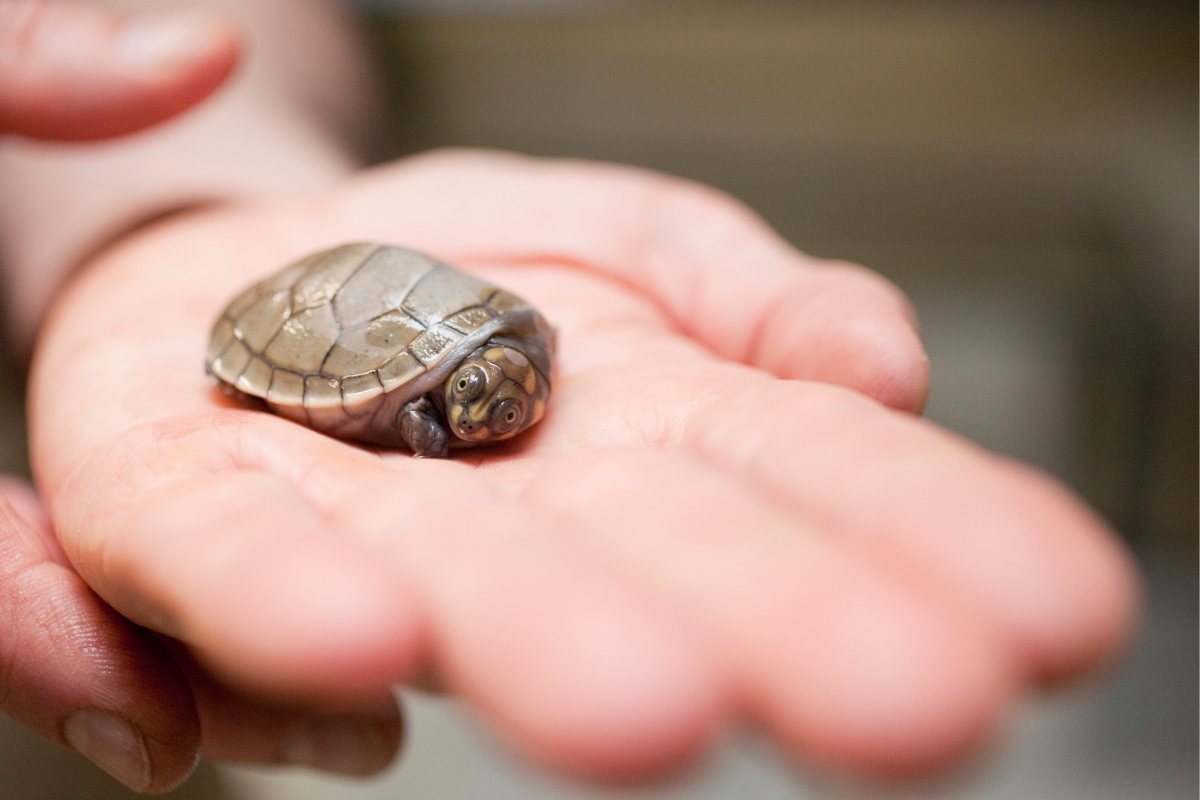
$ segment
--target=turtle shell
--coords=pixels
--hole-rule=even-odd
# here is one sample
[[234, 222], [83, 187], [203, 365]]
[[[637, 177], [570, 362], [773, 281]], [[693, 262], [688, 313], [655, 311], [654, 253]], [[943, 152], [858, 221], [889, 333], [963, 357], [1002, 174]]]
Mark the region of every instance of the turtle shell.
[[463, 359], [488, 342], [517, 348], [549, 382], [553, 331], [543, 317], [521, 298], [422, 253], [395, 246], [356, 242], [317, 253], [250, 287], [231, 301], [212, 328], [206, 359], [206, 370], [234, 392], [264, 400], [275, 412], [330, 434], [391, 446], [402, 444], [395, 422], [397, 412], [410, 401], [439, 388]]

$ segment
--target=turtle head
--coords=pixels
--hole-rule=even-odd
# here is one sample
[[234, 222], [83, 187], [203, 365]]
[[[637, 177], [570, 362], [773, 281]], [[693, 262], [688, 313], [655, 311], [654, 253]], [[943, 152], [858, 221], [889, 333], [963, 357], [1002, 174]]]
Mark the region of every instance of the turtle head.
[[550, 388], [547, 379], [521, 351], [511, 346], [489, 343], [465, 358], [444, 384], [444, 397], [448, 427], [455, 436], [470, 443], [484, 443], [508, 439], [535, 424], [543, 415]]

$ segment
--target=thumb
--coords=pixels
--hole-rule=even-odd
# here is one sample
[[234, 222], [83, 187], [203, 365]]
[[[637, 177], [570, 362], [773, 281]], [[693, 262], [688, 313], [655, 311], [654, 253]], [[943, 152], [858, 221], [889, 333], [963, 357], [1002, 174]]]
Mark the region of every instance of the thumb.
[[63, 561], [44, 514], [29, 488], [0, 476], [0, 713], [57, 743], [76, 750], [129, 787], [141, 791], [163, 791], [177, 785], [192, 771], [200, 744], [200, 724], [188, 684], [170, 654], [157, 639], [123, 619], [93, 594]]
[[0, 133], [18, 133], [37, 138], [63, 140], [103, 139], [136, 131], [173, 117], [204, 99], [223, 83], [235, 66], [240, 47], [236, 32], [227, 23], [208, 17], [183, 13], [122, 16], [90, 5], [52, 0], [0, 0]]

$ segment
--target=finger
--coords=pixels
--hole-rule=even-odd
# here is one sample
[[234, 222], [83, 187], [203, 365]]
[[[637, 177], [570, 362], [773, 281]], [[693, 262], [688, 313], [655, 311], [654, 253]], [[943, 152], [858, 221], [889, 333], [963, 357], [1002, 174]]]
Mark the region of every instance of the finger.
[[[723, 713], [722, 680], [688, 633], [650, 599], [564, 540], [561, 529], [550, 528], [462, 464], [404, 461], [397, 462], [393, 475], [359, 482], [360, 492], [347, 498], [337, 512], [396, 567], [403, 581], [419, 589], [427, 607], [434, 661], [444, 685], [469, 699], [513, 745], [535, 758], [568, 771], [607, 778], [641, 777], [675, 767], [707, 745]], [[383, 497], [392, 497], [394, 513], [380, 513]]]
[[[556, 548], [551, 532], [516, 522], [481, 481], [463, 486], [443, 470], [463, 467], [422, 461], [413, 475], [382, 467], [379, 460], [280, 420], [240, 411], [204, 424], [164, 421], [138, 446], [133, 431], [75, 475], [122, 475], [122, 484], [139, 488], [128, 498], [118, 486], [64, 486], [57, 504], [70, 510], [61, 523], [75, 531], [86, 518], [90, 536], [67, 543], [89, 581], [123, 612], [186, 641], [201, 660], [229, 680], [262, 693], [362, 699], [381, 686], [415, 673], [426, 648], [451, 687], [478, 703], [510, 740], [549, 763], [584, 773], [626, 776], [667, 768], [705, 745], [721, 709], [715, 681], [675, 627], [651, 614], [596, 568]], [[271, 471], [298, 478], [315, 493], [311, 498], [298, 494]], [[367, 556], [330, 530], [349, 532], [373, 551]]]
[[176, 646], [175, 654], [189, 681], [196, 703], [204, 733], [203, 754], [209, 759], [265, 764], [306, 766], [324, 771], [363, 777], [378, 772], [392, 762], [400, 746], [403, 730], [401, 712], [391, 690], [381, 689], [371, 697], [335, 708], [274, 704], [252, 695], [236, 691], [216, 680], [181, 646]]
[[[843, 264], [831, 264], [796, 253], [744, 206], [712, 189], [649, 172], [608, 165], [533, 160], [509, 155], [451, 152], [424, 156], [366, 176], [348, 196], [347, 235], [403, 241], [451, 257], [481, 257], [576, 266], [647, 293], [678, 327], [720, 355], [767, 369], [782, 377], [823, 381], [851, 387], [899, 409], [916, 410], [924, 404], [929, 371], [908, 303], [895, 287], [868, 271]], [[382, 219], [370, 209], [400, 204], [406, 213]]]
[[184, 781], [194, 766], [200, 742], [199, 724], [188, 688], [171, 657], [152, 637], [125, 621], [95, 596], [70, 568], [56, 560], [48, 529], [41, 527], [31, 492], [6, 480], [0, 484], [0, 616], [9, 627], [0, 638], [0, 709], [23, 725], [57, 743], [74, 749], [134, 791], [165, 791]]
[[[241, 427], [264, 415], [242, 410], [202, 414], [204, 421], [190, 426], [178, 419], [122, 435], [120, 444], [81, 459], [80, 469], [59, 489], [52, 507], [63, 530], [87, 530], [87, 536], [64, 538], [64, 546], [88, 583], [127, 617], [187, 643], [197, 657], [228, 681], [242, 688], [285, 698], [324, 697], [350, 702], [369, 697], [415, 670], [421, 649], [420, 611], [410, 595], [375, 560], [338, 532], [338, 522], [325, 517], [286, 480], [267, 472], [259, 447], [269, 449], [278, 444], [272, 434], [301, 437], [316, 453], [354, 474], [375, 459], [272, 417], [260, 433], [242, 438]], [[288, 462], [287, 447], [281, 448], [281, 470], [301, 467]]]
[[0, 496], [11, 512], [16, 514], [18, 522], [22, 523], [21, 528], [25, 531], [33, 531], [38, 533], [37, 538], [30, 540], [34, 549], [44, 549], [46, 554], [51, 560], [62, 561], [61, 551], [54, 536], [50, 534], [50, 524], [49, 517], [34, 491], [22, 480], [0, 474]]
[[170, 14], [118, 17], [113, 12], [84, 3], [8, 0], [0, 17], [0, 131], [47, 139], [80, 140], [107, 138], [139, 130], [174, 116], [201, 101], [225, 81], [237, 61], [239, 45], [234, 29], [219, 20], [194, 15]]
[[528, 501], [557, 508], [565, 533], [585, 537], [601, 558], [613, 559], [668, 598], [706, 630], [715, 651], [730, 665], [747, 711], [770, 726], [796, 753], [834, 765], [893, 772], [934, 765], [978, 741], [993, 725], [1011, 689], [1002, 653], [953, 611], [938, 608], [832, 544], [802, 519], [789, 518], [716, 471], [677, 454], [618, 450], [597, 453], [584, 461], [552, 463], [546, 470], [554, 479], [530, 482]]
[[851, 394], [830, 387], [762, 383], [736, 390], [696, 411], [678, 431], [681, 444], [714, 464], [725, 465], [762, 490], [817, 518], [858, 553], [944, 595], [946, 604], [971, 608], [1005, 637], [1030, 674], [1048, 680], [1068, 677], [1104, 661], [1126, 640], [1135, 618], [1137, 588], [1130, 559], [1101, 521], [1049, 479], [979, 451], [926, 423], [892, 414]]

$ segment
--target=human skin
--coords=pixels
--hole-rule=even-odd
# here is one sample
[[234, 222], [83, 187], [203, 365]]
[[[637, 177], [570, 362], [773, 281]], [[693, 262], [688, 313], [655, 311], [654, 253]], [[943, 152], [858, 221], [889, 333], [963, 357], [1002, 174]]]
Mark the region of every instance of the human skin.
[[178, 113], [226, 80], [220, 92], [200, 108], [151, 131], [104, 143], [69, 146], [9, 136], [0, 139], [0, 275], [9, 337], [20, 352], [28, 350], [42, 314], [66, 276], [108, 241], [153, 216], [215, 198], [253, 196], [310, 189], [329, 184], [353, 170], [366, 143], [371, 119], [372, 77], [341, 6], [334, 0], [127, 0], [119, 2], [58, 3], [41, 0], [0, 0], [0, 134], [15, 132], [63, 140], [89, 139], [104, 133], [127, 133]]
[[[27, 355], [37, 323], [54, 292], [85, 253], [145, 218], [211, 195], [293, 190], [346, 173], [353, 163], [348, 144], [361, 137], [368, 77], [337, 6], [317, 0], [260, 0], [252, 5], [210, 0], [101, 3], [3, 0], [0, 5], [0, 274], [10, 340], [18, 359]], [[366, 707], [329, 709], [240, 695], [216, 681], [179, 646], [134, 627], [99, 599], [71, 568], [32, 492], [18, 481], [0, 478], [0, 616], [7, 620], [0, 641], [0, 711], [53, 742], [72, 747], [132, 789], [155, 792], [176, 785], [191, 771], [202, 743], [198, 720], [204, 719], [203, 752], [216, 757], [301, 764], [351, 774], [375, 771], [392, 759], [402, 730], [392, 693], [383, 691]], [[254, 56], [216, 103], [172, 121], [228, 78], [248, 39]], [[319, 47], [325, 56], [317, 76], [298, 62], [297, 48]], [[135, 138], [80, 147], [74, 142], [135, 133]], [[166, 121], [171, 125], [148, 133], [142, 129]], [[257, 135], [269, 130], [279, 141]]]
[[[11, 143], [0, 156], [9, 306], [19, 344], [68, 269], [79, 275], [43, 329], [31, 395], [34, 464], [59, 536], [27, 489], [0, 483], [0, 605], [14, 622], [0, 646], [0, 709], [57, 742], [79, 708], [114, 712], [137, 731], [114, 775], [137, 789], [162, 790], [184, 778], [198, 754], [365, 773], [387, 764], [400, 740], [400, 719], [387, 687], [397, 679], [439, 684], [468, 698], [513, 745], [551, 764], [590, 775], [627, 777], [675, 766], [730, 719], [760, 723], [797, 756], [828, 765], [901, 771], [939, 764], [984, 735], [1023, 687], [1071, 677], [1106, 659], [1129, 629], [1135, 591], [1127, 559], [1100, 523], [1048, 479], [980, 452], [912, 416], [924, 400], [928, 370], [903, 297], [870, 272], [799, 256], [737, 204], [703, 187], [622, 168], [468, 153], [439, 153], [355, 176], [314, 81], [302, 103], [271, 52], [224, 100], [165, 132], [96, 151], [52, 151]], [[354, 448], [220, 398], [199, 369], [208, 322], [240, 286], [309, 250], [364, 237], [421, 247], [527, 294], [561, 330], [561, 361], [549, 418], [516, 444], [438, 464]], [[292, 21], [278, 51], [296, 54], [295, 31], [337, 32], [318, 4], [247, 4], [250, 31], [282, 13]], [[266, 193], [283, 199], [222, 202], [119, 234], [136, 221], [202, 200]], [[324, 42], [330, 88], [357, 86], [350, 58]], [[219, 38], [190, 69], [218, 73], [234, 50]], [[159, 85], [164, 117], [179, 99]]]
[[237, 60], [239, 41], [236, 31], [220, 18], [192, 15], [181, 18], [162, 14], [137, 20], [144, 24], [128, 24], [132, 20], [79, 3], [5, 0], [0, 10], [0, 131], [46, 140], [69, 141], [100, 140], [133, 133], [176, 116], [210, 95], [229, 75]]
[[[468, 700], [512, 746], [557, 768], [598, 777], [631, 777], [671, 768], [697, 752], [731, 719], [758, 723], [795, 755], [837, 767], [901, 773], [943, 762], [985, 737], [1024, 687], [1071, 678], [1109, 657], [1129, 630], [1136, 589], [1128, 560], [1104, 525], [1050, 478], [981, 451], [913, 415], [926, 394], [927, 366], [904, 299], [889, 285], [861, 269], [811, 260], [792, 251], [742, 208], [708, 189], [619, 167], [449, 151], [362, 173], [332, 190], [274, 203], [234, 204], [175, 216], [140, 230], [99, 254], [62, 295], [43, 331], [30, 388], [35, 473], [66, 557], [86, 583], [124, 617], [184, 644], [209, 671], [243, 692], [336, 708], [370, 700], [394, 682], [430, 679]], [[400, 242], [473, 270], [533, 301], [560, 330], [557, 376], [546, 420], [512, 444], [439, 462], [362, 449], [222, 398], [199, 368], [208, 326], [232, 293], [298, 255], [353, 239]]]

